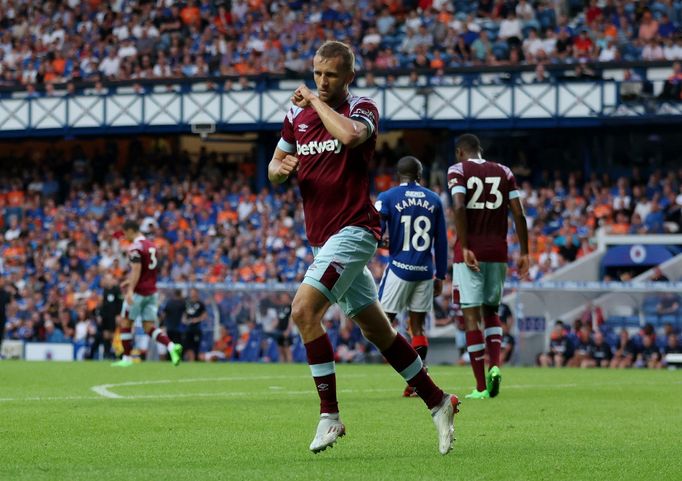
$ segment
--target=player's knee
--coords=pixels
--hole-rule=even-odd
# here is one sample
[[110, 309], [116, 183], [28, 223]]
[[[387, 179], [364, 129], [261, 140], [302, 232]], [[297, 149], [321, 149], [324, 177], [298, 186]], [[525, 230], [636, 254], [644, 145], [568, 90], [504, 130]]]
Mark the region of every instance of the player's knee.
[[312, 307], [310, 306], [303, 300], [295, 298], [292, 304], [291, 308], [291, 312], [290, 316], [292, 321], [299, 329], [310, 324], [310, 323], [314, 322], [314, 315]]

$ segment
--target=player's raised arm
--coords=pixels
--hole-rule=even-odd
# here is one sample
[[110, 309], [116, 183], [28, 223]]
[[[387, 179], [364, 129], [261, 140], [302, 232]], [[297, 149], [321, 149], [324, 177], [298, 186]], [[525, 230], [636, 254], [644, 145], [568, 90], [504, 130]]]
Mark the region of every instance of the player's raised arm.
[[293, 94], [292, 101], [295, 105], [301, 108], [311, 107], [317, 114], [327, 131], [336, 139], [348, 148], [354, 148], [371, 138], [377, 129], [378, 121], [378, 112], [374, 103], [368, 99], [363, 99], [351, 105], [351, 109], [347, 116], [335, 110], [349, 97], [348, 87], [353, 80], [355, 75], [354, 66], [355, 58], [351, 50], [346, 46], [337, 42], [326, 42], [317, 52], [313, 60], [313, 72], [318, 94], [313, 93], [304, 83]]
[[295, 98], [300, 98], [314, 108], [318, 114], [325, 127], [333, 137], [337, 139], [345, 146], [351, 148], [355, 147], [361, 144], [371, 137], [373, 131], [365, 122], [346, 117], [338, 113], [318, 97], [304, 85], [296, 89]]
[[518, 273], [520, 278], [524, 278], [527, 274], [530, 266], [528, 240], [528, 234], [527, 223], [523, 207], [519, 197], [510, 198], [510, 207], [520, 245], [521, 254], [518, 263]]
[[271, 160], [268, 166], [268, 177], [270, 181], [275, 184], [280, 184], [286, 181], [293, 172], [297, 169], [299, 161], [298, 158], [283, 150], [277, 147]]

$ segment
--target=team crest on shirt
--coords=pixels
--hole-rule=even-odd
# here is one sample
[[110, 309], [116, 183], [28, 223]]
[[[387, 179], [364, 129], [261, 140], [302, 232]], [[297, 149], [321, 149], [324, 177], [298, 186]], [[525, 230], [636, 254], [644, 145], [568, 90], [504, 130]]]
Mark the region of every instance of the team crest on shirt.
[[299, 132], [303, 133], [307, 131], [308, 127], [308, 125], [304, 123], [302, 123], [298, 125], [298, 128]]

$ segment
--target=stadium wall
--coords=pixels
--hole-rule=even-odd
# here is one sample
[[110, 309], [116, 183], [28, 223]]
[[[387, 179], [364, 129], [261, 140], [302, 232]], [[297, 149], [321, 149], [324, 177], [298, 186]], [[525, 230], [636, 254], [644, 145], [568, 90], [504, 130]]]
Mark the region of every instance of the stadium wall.
[[[610, 125], [626, 123], [661, 122], [682, 118], [682, 105], [677, 103], [661, 104], [652, 112], [624, 106], [619, 97], [620, 82], [612, 79], [586, 82], [571, 81], [541, 84], [470, 85], [353, 89], [354, 94], [372, 97], [378, 103], [383, 129], [412, 128], [493, 129], [532, 127], [542, 128]], [[95, 135], [122, 133], [160, 133], [167, 132], [188, 133], [198, 125], [214, 128], [218, 131], [255, 131], [279, 129], [284, 114], [290, 105], [291, 90], [238, 91], [196, 90], [187, 91], [124, 93], [0, 99], [0, 137], [16, 137]]]

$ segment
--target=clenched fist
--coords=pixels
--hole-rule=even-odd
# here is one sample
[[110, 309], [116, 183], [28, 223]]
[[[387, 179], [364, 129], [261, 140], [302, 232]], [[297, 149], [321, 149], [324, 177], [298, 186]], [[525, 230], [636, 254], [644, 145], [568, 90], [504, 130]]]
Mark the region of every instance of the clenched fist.
[[277, 171], [277, 176], [288, 177], [297, 170], [299, 162], [298, 158], [292, 155], [286, 155], [281, 161], [280, 165]]
[[297, 106], [301, 108], [304, 108], [310, 105], [310, 101], [316, 96], [305, 84], [301, 84], [294, 93], [291, 98], [292, 102]]

